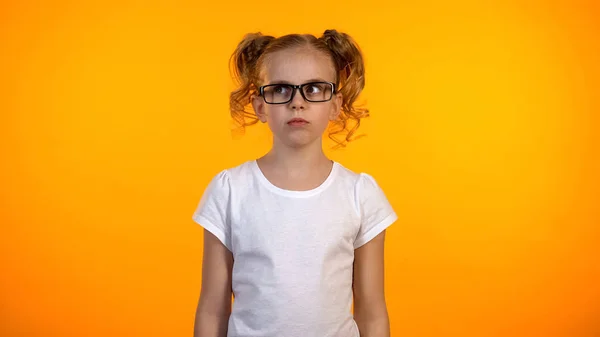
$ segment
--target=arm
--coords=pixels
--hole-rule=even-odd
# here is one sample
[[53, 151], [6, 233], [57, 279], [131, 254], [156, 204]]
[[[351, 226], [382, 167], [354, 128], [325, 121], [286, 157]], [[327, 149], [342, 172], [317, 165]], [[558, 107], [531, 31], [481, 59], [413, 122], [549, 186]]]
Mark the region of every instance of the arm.
[[385, 231], [384, 231], [369, 242], [355, 250], [354, 273], [353, 294], [354, 292], [354, 316], [358, 326], [361, 337], [390, 337], [390, 331], [389, 320], [384, 293], [384, 247]]
[[233, 257], [230, 251], [212, 234], [206, 230], [204, 232], [204, 239], [201, 293], [196, 312], [194, 328], [194, 337], [226, 337], [229, 317], [231, 312], [232, 292], [232, 282], [231, 277], [233, 262]]

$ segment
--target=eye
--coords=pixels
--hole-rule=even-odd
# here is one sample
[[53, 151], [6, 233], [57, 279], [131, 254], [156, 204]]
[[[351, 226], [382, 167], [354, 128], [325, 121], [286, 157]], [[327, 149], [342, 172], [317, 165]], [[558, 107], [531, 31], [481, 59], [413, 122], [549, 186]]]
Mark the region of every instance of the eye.
[[322, 93], [324, 90], [325, 92], [324, 84], [322, 83], [313, 83], [315, 84], [310, 84], [305, 87], [307, 88], [304, 88], [304, 92], [309, 95], [316, 95]]
[[317, 94], [322, 92], [323, 90], [323, 85], [321, 84], [311, 84], [306, 87], [305, 92], [308, 94]]
[[273, 89], [274, 93], [280, 94], [284, 94], [288, 93], [289, 89], [289, 86], [285, 85], [276, 85], [278, 86], [274, 86]]

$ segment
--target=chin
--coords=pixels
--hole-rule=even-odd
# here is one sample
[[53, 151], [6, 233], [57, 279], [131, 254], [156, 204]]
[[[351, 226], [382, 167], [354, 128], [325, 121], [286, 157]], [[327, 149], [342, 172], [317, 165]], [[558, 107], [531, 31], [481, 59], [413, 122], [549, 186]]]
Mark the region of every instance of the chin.
[[321, 139], [318, 137], [309, 137], [303, 136], [297, 135], [299, 136], [291, 137], [286, 137], [283, 142], [285, 145], [291, 148], [301, 148], [309, 145], [314, 144], [314, 142], [318, 141]]

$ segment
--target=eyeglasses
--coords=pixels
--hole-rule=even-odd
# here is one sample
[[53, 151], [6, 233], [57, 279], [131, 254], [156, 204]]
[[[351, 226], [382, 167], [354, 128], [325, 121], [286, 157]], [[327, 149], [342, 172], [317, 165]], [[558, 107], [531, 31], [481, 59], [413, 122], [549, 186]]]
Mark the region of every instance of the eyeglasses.
[[284, 84], [272, 84], [259, 87], [259, 91], [265, 102], [269, 104], [285, 104], [292, 101], [296, 93], [296, 89], [300, 89], [300, 93], [305, 100], [309, 102], [325, 102], [331, 100], [336, 89], [336, 84], [329, 82], [311, 82], [300, 85]]

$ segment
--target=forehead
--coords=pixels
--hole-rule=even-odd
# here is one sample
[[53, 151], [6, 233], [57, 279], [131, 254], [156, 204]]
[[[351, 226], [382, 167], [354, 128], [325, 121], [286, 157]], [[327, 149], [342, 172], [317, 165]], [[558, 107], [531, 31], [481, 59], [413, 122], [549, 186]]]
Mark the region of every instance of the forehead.
[[321, 79], [326, 81], [335, 82], [335, 72], [332, 61], [329, 56], [322, 52], [306, 48], [294, 48], [279, 51], [269, 54], [266, 58], [263, 67], [262, 78], [265, 83], [277, 81], [287, 81], [294, 84], [299, 84], [316, 79]]

